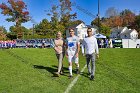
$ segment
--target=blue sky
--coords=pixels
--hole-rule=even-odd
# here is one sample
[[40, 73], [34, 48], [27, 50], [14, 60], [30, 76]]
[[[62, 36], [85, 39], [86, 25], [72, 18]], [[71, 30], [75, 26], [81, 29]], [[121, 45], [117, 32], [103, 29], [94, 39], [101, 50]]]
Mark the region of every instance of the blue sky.
[[[77, 19], [83, 20], [87, 25], [89, 25], [93, 19], [94, 19], [97, 14], [98, 0], [70, 0], [75, 3], [73, 7], [72, 8], [73, 12], [76, 12], [77, 14]], [[26, 3], [29, 13], [30, 11], [30, 17], [31, 15], [35, 23], [39, 23], [43, 18], [48, 18], [46, 19], [50, 20], [50, 17], [47, 16], [45, 10], [49, 10], [53, 4], [56, 4], [58, 0], [22, 0]], [[110, 7], [114, 7], [120, 11], [124, 10], [125, 9], [129, 9], [137, 14], [139, 14], [140, 13], [140, 9], [139, 0], [100, 0], [100, 13], [101, 17], [105, 16], [105, 14], [106, 10]], [[8, 17], [4, 17], [1, 13], [0, 15], [0, 26], [2, 26], [6, 27], [7, 30], [9, 30], [9, 27], [13, 25], [14, 25], [14, 23], [8, 22], [4, 20]], [[21, 24], [28, 28], [31, 28], [33, 24], [33, 22], [28, 22], [23, 24]], [[0, 0], [0, 3], [5, 2], [6, 4], [7, 0]]]

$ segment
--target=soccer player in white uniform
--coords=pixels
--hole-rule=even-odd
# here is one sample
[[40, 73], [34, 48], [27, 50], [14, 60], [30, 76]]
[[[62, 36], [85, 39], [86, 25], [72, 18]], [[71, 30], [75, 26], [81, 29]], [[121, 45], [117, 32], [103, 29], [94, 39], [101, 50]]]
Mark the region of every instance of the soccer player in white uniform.
[[78, 55], [79, 57], [80, 45], [79, 38], [76, 36], [75, 35], [74, 29], [72, 28], [70, 28], [69, 31], [70, 36], [68, 38], [67, 36], [66, 43], [67, 48], [66, 55], [67, 59], [68, 57], [69, 67], [70, 77], [69, 75], [70, 79], [73, 75], [72, 74], [72, 62], [74, 61], [76, 65], [77, 69], [76, 67], [76, 73], [79, 74], [79, 61], [78, 63], [79, 60]]
[[[94, 79], [95, 71], [95, 63], [96, 55], [99, 59], [99, 52], [98, 48], [97, 39], [93, 36], [92, 31], [92, 29], [90, 28], [88, 28], [87, 31], [88, 36], [85, 38], [83, 40], [82, 44], [85, 49], [86, 59], [87, 64], [88, 72], [90, 76], [90, 80], [93, 80]], [[83, 56], [84, 54], [84, 50], [82, 50]], [[90, 60], [91, 62], [91, 67], [90, 64]]]

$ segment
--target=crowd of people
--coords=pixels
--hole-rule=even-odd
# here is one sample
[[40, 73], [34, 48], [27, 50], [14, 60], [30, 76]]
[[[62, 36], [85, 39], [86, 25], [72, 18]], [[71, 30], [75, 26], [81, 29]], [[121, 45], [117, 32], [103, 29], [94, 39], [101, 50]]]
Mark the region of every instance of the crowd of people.
[[7, 40], [5, 41], [1, 40], [0, 43], [0, 48], [16, 48], [16, 41], [14, 40]]
[[112, 42], [111, 38], [110, 40], [108, 39], [97, 39], [98, 47], [101, 48], [113, 48]]

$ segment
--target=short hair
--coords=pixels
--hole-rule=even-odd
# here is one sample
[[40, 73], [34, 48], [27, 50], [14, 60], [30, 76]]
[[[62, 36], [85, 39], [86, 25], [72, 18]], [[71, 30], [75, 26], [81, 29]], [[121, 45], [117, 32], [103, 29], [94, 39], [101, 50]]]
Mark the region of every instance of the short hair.
[[62, 36], [62, 32], [60, 31], [59, 30], [56, 34], [60, 33]]
[[90, 29], [92, 32], [92, 28], [87, 28], [88, 31]]
[[62, 34], [61, 31], [56, 32]]
[[74, 28], [69, 28], [69, 31], [72, 30], [74, 31]]

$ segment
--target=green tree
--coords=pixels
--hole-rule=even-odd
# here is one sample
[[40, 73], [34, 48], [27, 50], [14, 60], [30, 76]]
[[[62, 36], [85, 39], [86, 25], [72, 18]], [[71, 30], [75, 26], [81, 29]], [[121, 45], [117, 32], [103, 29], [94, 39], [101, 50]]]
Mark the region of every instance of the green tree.
[[76, 17], [76, 13], [71, 13], [72, 9], [71, 7], [71, 3], [70, 0], [59, 0], [58, 4], [57, 5], [53, 5], [52, 8], [47, 15], [49, 15], [51, 18], [51, 23], [50, 21], [51, 25], [51, 33], [52, 31], [55, 35], [56, 32], [62, 30], [60, 31], [64, 34], [62, 35], [65, 35], [66, 28], [67, 28], [73, 23], [73, 19], [77, 18]]
[[34, 27], [35, 32], [39, 35], [41, 35], [45, 36], [50, 34], [51, 26], [50, 22], [46, 19], [43, 19], [39, 24], [35, 25], [35, 29]]
[[4, 26], [0, 26], [0, 30], [5, 34], [7, 34], [7, 31], [5, 27]]
[[[16, 30], [18, 29], [14, 26], [12, 26], [9, 28], [10, 32], [8, 34], [8, 39], [9, 37], [12, 41], [12, 39], [17, 39], [14, 37], [17, 37]], [[20, 28], [22, 31], [22, 33], [18, 33], [20, 37], [21, 35], [22, 38], [20, 39], [26, 39], [26, 38], [28, 35], [30, 30], [26, 28], [23, 26], [20, 27]]]
[[[18, 36], [18, 34], [22, 34], [22, 32], [23, 32], [21, 28], [21, 24], [26, 22], [29, 21], [30, 17], [29, 19], [29, 12], [27, 11], [27, 7], [25, 3], [21, 0], [8, 0], [8, 4], [7, 5], [4, 3], [0, 4], [0, 9], [2, 10], [1, 14], [5, 15], [3, 16], [8, 16], [8, 18], [6, 20], [9, 22], [15, 22], [16, 24], [15, 25], [16, 29], [14, 30]], [[19, 38], [23, 37], [21, 36], [19, 37], [17, 38]]]
[[[95, 18], [91, 23], [91, 25], [95, 25], [98, 26], [98, 22], [98, 18]], [[100, 20], [100, 24], [99, 25], [101, 25], [102, 21], [103, 20]]]
[[100, 27], [100, 33], [101, 33], [107, 36], [108, 37], [109, 37], [111, 32], [111, 28], [107, 26], [102, 24]]

